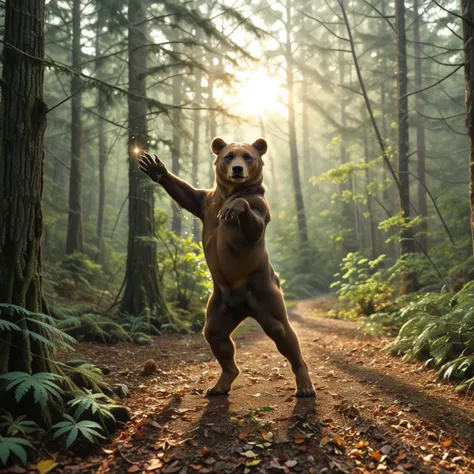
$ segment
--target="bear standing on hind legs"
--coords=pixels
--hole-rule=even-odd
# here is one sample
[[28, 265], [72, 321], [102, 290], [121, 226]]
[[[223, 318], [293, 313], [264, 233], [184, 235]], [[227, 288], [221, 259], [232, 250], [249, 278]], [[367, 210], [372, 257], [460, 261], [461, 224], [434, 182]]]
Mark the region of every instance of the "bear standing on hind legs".
[[215, 162], [216, 185], [212, 190], [197, 189], [170, 173], [158, 157], [146, 153], [138, 159], [140, 169], [154, 181], [160, 184], [179, 205], [203, 221], [202, 239], [206, 260], [213, 278], [214, 290], [207, 304], [204, 335], [222, 368], [222, 373], [216, 384], [207, 390], [207, 395], [226, 395], [239, 372], [235, 359], [235, 346], [230, 335], [247, 316], [255, 318], [269, 337], [274, 341], [278, 349], [289, 361], [296, 378], [296, 397], [310, 397], [316, 395], [309, 376], [307, 365], [302, 356], [298, 338], [288, 319], [279, 280], [270, 263], [264, 240], [266, 226], [270, 220], [269, 206], [264, 196], [263, 177], [263, 156], [268, 148], [265, 139], [259, 139], [252, 144], [240, 143], [227, 143], [219, 137], [212, 141], [211, 148], [216, 157]]

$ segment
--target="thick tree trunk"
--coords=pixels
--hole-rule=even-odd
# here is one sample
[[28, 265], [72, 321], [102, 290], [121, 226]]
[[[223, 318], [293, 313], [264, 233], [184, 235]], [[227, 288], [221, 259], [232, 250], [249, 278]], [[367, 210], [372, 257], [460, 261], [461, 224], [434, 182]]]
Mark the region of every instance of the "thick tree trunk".
[[[419, 229], [420, 234], [418, 238], [419, 243], [426, 252], [428, 243], [426, 234], [428, 229], [427, 214], [427, 203], [426, 190], [424, 186], [426, 178], [425, 167], [425, 132], [422, 113], [423, 113], [423, 104], [419, 94], [415, 94], [415, 107], [417, 111], [416, 131], [417, 133], [417, 163], [418, 185], [418, 212], [424, 219]], [[422, 54], [420, 40], [420, 27], [419, 0], [414, 0], [413, 8], [415, 13], [414, 28], [414, 45], [415, 67], [415, 90], [422, 90], [422, 73], [421, 58]]]
[[[101, 117], [105, 117], [107, 107], [105, 94], [102, 88], [99, 88], [97, 97], [98, 121], [98, 151], [99, 155], [98, 172], [99, 189], [98, 196], [97, 235], [98, 243], [97, 242], [98, 252], [98, 261], [103, 261], [103, 234], [104, 220], [105, 198], [105, 168], [107, 156], [107, 141], [105, 133], [104, 121]], [[97, 2], [98, 16], [97, 22], [96, 57], [100, 57], [101, 53], [100, 42], [100, 35], [102, 26], [105, 19], [104, 17], [105, 11], [99, 2]], [[100, 59], [97, 63], [96, 75], [99, 79], [103, 74], [103, 63]]]
[[468, 135], [469, 149], [469, 177], [470, 181], [469, 188], [470, 210], [470, 217], [472, 240], [473, 252], [474, 254], [474, 89], [474, 10], [474, 3], [469, 0], [461, 0], [461, 13], [463, 17], [462, 25], [463, 31], [463, 43], [465, 63], [465, 77], [466, 91], [465, 95], [466, 109], [466, 126]]
[[129, 23], [128, 38], [129, 66], [129, 93], [128, 99], [129, 117], [128, 125], [129, 129], [129, 226], [128, 249], [124, 290], [124, 294], [121, 304], [121, 311], [137, 316], [148, 309], [158, 317], [167, 315], [167, 309], [160, 290], [157, 260], [153, 205], [154, 206], [153, 189], [148, 178], [138, 170], [136, 158], [139, 153], [147, 149], [147, 116], [146, 89], [147, 56], [145, 27], [146, 23], [146, 13], [145, 2], [141, 0], [128, 0], [128, 19]]
[[[194, 90], [195, 94], [193, 107], [195, 107], [193, 118], [194, 122], [193, 129], [192, 163], [192, 182], [194, 187], [196, 188], [200, 187], [199, 178], [199, 166], [200, 138], [201, 114], [199, 108], [201, 106], [202, 96], [202, 70], [198, 68], [195, 72], [195, 79]], [[201, 237], [201, 223], [197, 218], [193, 217], [193, 237], [195, 241], [199, 241]]]
[[[73, 75], [71, 79], [71, 94], [73, 94], [71, 101], [71, 164], [69, 188], [69, 207], [68, 224], [66, 246], [66, 253], [70, 254], [75, 251], [84, 252], [82, 193], [82, 122], [81, 114], [82, 96], [82, 90], [83, 85], [79, 76]], [[72, 65], [73, 69], [78, 68], [81, 61], [81, 4], [80, 0], [73, 0], [72, 23], [73, 28], [72, 41]]]
[[[410, 213], [409, 162], [409, 137], [407, 85], [408, 87], [407, 70], [406, 43], [405, 18], [405, 9], [404, 0], [396, 0], [397, 49], [397, 80], [398, 102], [397, 112], [398, 132], [398, 177], [400, 185], [399, 194], [399, 200], [400, 210], [405, 219], [410, 219]], [[414, 239], [411, 230], [406, 228], [402, 228], [401, 233], [400, 252], [401, 256], [406, 256], [415, 251]], [[407, 293], [414, 291], [416, 288], [416, 276], [408, 269], [403, 276], [403, 290]]]
[[[47, 313], [48, 309], [44, 301], [42, 289], [41, 236], [43, 222], [42, 205], [44, 150], [44, 138], [47, 108], [43, 98], [44, 59], [44, 0], [7, 0], [5, 7], [5, 25], [3, 58], [1, 123], [0, 174], [0, 303], [14, 304], [35, 312]], [[50, 348], [15, 331], [0, 331], [0, 373], [17, 370], [26, 372], [54, 371]], [[0, 318], [9, 319], [27, 330], [43, 333], [41, 327], [25, 322], [25, 316], [9, 310], [1, 310]], [[0, 399], [0, 406], [7, 408], [5, 400]]]
[[287, 102], [288, 110], [288, 117], [289, 139], [293, 187], [297, 217], [298, 232], [300, 244], [305, 247], [308, 242], [308, 231], [301, 185], [299, 166], [299, 161], [297, 145], [296, 126], [294, 98], [294, 83], [293, 60], [291, 40], [291, 0], [286, 0], [286, 7], [287, 18], [286, 27], [286, 76], [288, 96]]

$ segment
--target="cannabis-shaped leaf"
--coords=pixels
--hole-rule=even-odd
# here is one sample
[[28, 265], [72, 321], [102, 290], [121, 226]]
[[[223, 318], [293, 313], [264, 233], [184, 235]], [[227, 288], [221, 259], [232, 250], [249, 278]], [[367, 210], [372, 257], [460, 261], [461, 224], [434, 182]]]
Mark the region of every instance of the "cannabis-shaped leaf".
[[65, 378], [59, 375], [47, 372], [42, 372], [32, 375], [25, 372], [11, 372], [6, 374], [0, 375], [0, 379], [5, 379], [10, 382], [6, 387], [6, 391], [15, 389], [15, 398], [18, 403], [32, 388], [34, 395], [34, 401], [39, 404], [44, 409], [48, 401], [52, 398], [60, 399], [63, 392], [61, 388], [54, 382], [57, 380]]
[[9, 458], [12, 453], [16, 455], [24, 465], [27, 461], [27, 455], [25, 447], [34, 449], [33, 445], [29, 441], [25, 439], [13, 437], [5, 438], [0, 437], [0, 461], [6, 466]]
[[109, 402], [110, 399], [102, 393], [94, 393], [90, 390], [84, 388], [84, 393], [78, 395], [67, 403], [70, 407], [75, 407], [74, 417], [77, 421], [85, 411], [90, 410], [93, 414], [98, 413], [104, 417], [115, 418], [111, 412], [110, 409], [117, 406]]
[[66, 447], [69, 448], [78, 438], [79, 433], [90, 442], [94, 443], [97, 438], [105, 438], [97, 430], [102, 431], [102, 427], [97, 423], [89, 420], [77, 421], [67, 413], [62, 416], [68, 421], [63, 421], [53, 425], [52, 429], [56, 430], [54, 434], [54, 438], [67, 434]]
[[5, 420], [0, 423], [0, 431], [5, 430], [7, 436], [12, 435], [16, 435], [17, 433], [21, 433], [24, 435], [31, 433], [37, 430], [37, 426], [35, 422], [26, 419], [26, 414], [14, 419], [13, 416], [8, 412], [0, 418], [0, 420]]

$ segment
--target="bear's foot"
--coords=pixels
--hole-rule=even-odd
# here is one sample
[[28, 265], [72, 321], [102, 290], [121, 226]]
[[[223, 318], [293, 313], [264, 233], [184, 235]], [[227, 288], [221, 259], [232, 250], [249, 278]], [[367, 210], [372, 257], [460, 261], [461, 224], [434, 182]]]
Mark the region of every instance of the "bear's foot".
[[315, 397], [316, 395], [314, 388], [306, 368], [303, 368], [295, 373], [296, 381], [297, 388], [295, 393], [296, 397], [300, 398], [309, 397]]
[[223, 372], [214, 386], [208, 388], [206, 392], [206, 396], [227, 395], [231, 388], [232, 383], [239, 374], [238, 370], [235, 372]]

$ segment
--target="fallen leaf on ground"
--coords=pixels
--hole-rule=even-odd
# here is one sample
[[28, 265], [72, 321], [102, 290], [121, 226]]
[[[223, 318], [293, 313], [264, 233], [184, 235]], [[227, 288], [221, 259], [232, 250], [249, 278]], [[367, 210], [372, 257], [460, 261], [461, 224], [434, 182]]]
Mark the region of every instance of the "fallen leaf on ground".
[[451, 445], [453, 441], [451, 440], [446, 440], [442, 442], [441, 441], [442, 446], [447, 447], [451, 446]]
[[382, 455], [380, 451], [372, 451], [374, 452], [370, 452], [369, 455], [371, 457], [378, 461], [381, 459]]
[[299, 433], [297, 434], [296, 435], [294, 441], [296, 444], [300, 444], [304, 442], [305, 440], [305, 435], [300, 433]]
[[242, 454], [245, 456], [249, 458], [252, 458], [257, 457], [257, 454], [252, 451], [253, 450], [249, 450]]
[[44, 459], [37, 463], [36, 467], [39, 473], [40, 474], [47, 474], [57, 466], [58, 466], [58, 463], [52, 459]]

